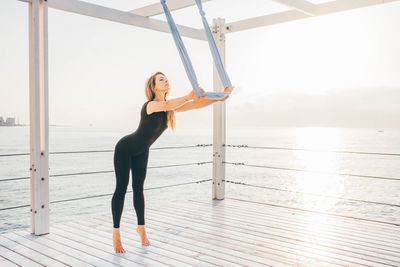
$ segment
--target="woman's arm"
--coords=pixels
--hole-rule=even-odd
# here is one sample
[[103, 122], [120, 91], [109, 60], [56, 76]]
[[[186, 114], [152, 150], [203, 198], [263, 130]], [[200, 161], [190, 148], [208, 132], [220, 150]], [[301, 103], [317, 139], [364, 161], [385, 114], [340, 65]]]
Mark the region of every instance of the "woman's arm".
[[185, 96], [176, 98], [164, 101], [150, 101], [147, 105], [146, 110], [147, 108], [146, 113], [149, 115], [154, 112], [165, 111], [171, 110], [180, 106], [190, 100], [189, 94]]
[[[230, 97], [229, 96], [229, 95], [224, 98], [225, 99], [219, 100], [211, 99], [207, 99], [204, 97], [200, 98], [190, 102], [188, 102], [179, 107], [175, 109], [175, 111], [180, 112], [188, 111], [189, 110], [201, 108], [209, 105], [214, 103], [218, 101], [222, 101], [223, 102]], [[224, 92], [232, 92], [234, 87], [233, 86], [231, 87], [225, 87]], [[200, 88], [203, 92], [204, 93], [205, 93], [204, 89]]]
[[182, 112], [194, 109], [196, 109], [204, 107], [214, 103], [218, 101], [219, 100], [211, 99], [199, 99], [201, 100], [196, 100], [188, 102], [184, 104], [176, 109], [174, 110], [177, 112]]
[[146, 113], [149, 115], [154, 112], [165, 111], [174, 110], [188, 101], [193, 100], [197, 100], [205, 98], [205, 96], [201, 97], [198, 97], [194, 91], [193, 89], [188, 95], [164, 101], [150, 101], [147, 105], [146, 109]]

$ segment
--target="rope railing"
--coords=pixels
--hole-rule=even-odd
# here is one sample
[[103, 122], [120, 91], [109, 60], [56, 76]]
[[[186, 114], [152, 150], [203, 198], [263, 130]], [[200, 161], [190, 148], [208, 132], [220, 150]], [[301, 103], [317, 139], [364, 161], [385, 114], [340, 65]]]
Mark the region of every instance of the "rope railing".
[[[288, 192], [292, 193], [309, 195], [313, 195], [326, 198], [331, 198], [349, 201], [364, 203], [382, 205], [392, 207], [400, 207], [400, 205], [396, 204], [380, 202], [364, 200], [350, 198], [346, 198], [309, 192], [296, 191], [271, 187], [250, 184], [242, 182], [235, 181], [229, 180], [222, 180], [228, 183], [236, 184], [265, 189], [272, 190]], [[146, 190], [150, 190], [161, 189], [170, 187], [174, 187], [184, 185], [195, 184], [199, 184], [205, 182], [212, 181], [212, 179], [206, 179], [202, 180], [183, 183], [154, 187], [143, 189]], [[93, 195], [89, 196], [69, 199], [58, 200], [49, 202], [52, 204], [73, 201], [102, 197], [109, 196], [113, 195], [113, 193], [109, 193], [107, 194]], [[2, 208], [0, 208], [0, 211], [15, 209], [27, 207], [30, 207], [29, 203], [28, 205], [24, 205]], [[132, 191], [127, 191], [127, 193], [131, 193]]]
[[312, 170], [300, 169], [294, 168], [276, 167], [272, 166], [262, 165], [247, 164], [243, 162], [229, 162], [223, 161], [223, 163], [235, 165], [239, 165], [246, 166], [271, 169], [281, 170], [296, 171], [305, 172], [316, 173], [334, 175], [347, 176], [364, 178], [375, 179], [390, 180], [399, 181], [400, 179], [400, 178], [385, 177], [379, 176], [362, 175], [358, 174], [340, 173], [332, 172], [328, 172]]
[[[364, 178], [375, 179], [398, 181], [400, 180], [400, 178], [385, 177], [379, 176], [364, 175], [344, 173], [328, 172], [312, 170], [300, 169], [293, 168], [277, 167], [264, 165], [260, 165], [248, 164], [241, 162], [229, 162], [223, 161], [223, 163], [228, 164], [245, 166], [263, 168], [280, 170], [295, 171], [314, 173], [327, 174], [332, 175], [347, 176]], [[57, 174], [49, 175], [49, 177], [60, 177], [67, 176], [86, 175], [95, 174], [110, 173], [115, 172], [112, 170], [106, 170], [108, 171], [103, 171], [83, 172], [73, 173]], [[177, 164], [157, 166], [150, 166], [147, 168], [157, 168], [176, 167], [180, 166], [201, 165], [213, 163], [213, 161], [203, 161], [205, 162], [189, 163]], [[0, 179], [0, 182], [9, 181], [21, 180], [30, 179], [30, 176], [26, 176], [24, 177], [20, 177]]]
[[[99, 153], [110, 152], [114, 152], [114, 150], [84, 150], [82, 151], [63, 151], [53, 152], [49, 152], [49, 154], [69, 154], [88, 153]], [[150, 148], [150, 150], [173, 149], [191, 148], [198, 147], [203, 147], [212, 146], [212, 144], [196, 144], [198, 145], [179, 146], [159, 147]], [[0, 157], [23, 156], [27, 156], [31, 154], [29, 153], [13, 153], [11, 154], [0, 154]]]
[[[243, 185], [253, 187], [271, 190], [281, 191], [299, 194], [312, 195], [318, 196], [320, 197], [331, 198], [349, 201], [365, 203], [372, 204], [383, 205], [393, 207], [400, 207], [400, 204], [396, 204], [380, 202], [364, 200], [340, 197], [309, 192], [296, 191], [292, 190], [276, 188], [245, 183], [236, 181], [228, 180], [222, 180], [228, 183]], [[197, 184], [209, 181], [213, 179], [207, 179], [203, 180], [189, 182], [162, 186], [143, 189], [146, 190], [150, 190], [159, 189], [184, 185], [192, 184], [196, 183]], [[94, 195], [90, 196], [77, 198], [52, 201], [49, 203], [57, 203], [64, 202], [94, 198], [108, 196], [113, 195], [113, 192], [108, 194]], [[26, 207], [28, 207], [31, 205], [20, 205], [22, 206], [17, 206], [4, 208], [0, 208], [0, 211]], [[126, 193], [132, 192], [131, 190]]]
[[[290, 190], [252, 184], [229, 180], [223, 180], [228, 183], [237, 184], [252, 187], [294, 193], [298, 194], [313, 195], [320, 197], [331, 198], [349, 201], [387, 206], [392, 207], [400, 207], [400, 204], [396, 204], [358, 199], [340, 197], [331, 195], [327, 195], [315, 193]], [[329, 172], [302, 169], [278, 167], [274, 166], [247, 164], [243, 162], [229, 162], [223, 161], [224, 164], [228, 164], [264, 168], [281, 170], [296, 171], [327, 174], [334, 175], [348, 176], [365, 178], [391, 180], [400, 180], [400, 178], [396, 178], [377, 176], [364, 175], [343, 173]], [[349, 151], [325, 150], [320, 150], [296, 148], [272, 147], [262, 147], [243, 145], [223, 145], [227, 147], [248, 148], [266, 149], [289, 150], [321, 152], [346, 153], [393, 156], [400, 156], [400, 154], [394, 153], [361, 152]], [[112, 170], [106, 170], [104, 171], [98, 171], [57, 174], [49, 175], [49, 177], [57, 177], [108, 173], [115, 172]], [[212, 163], [214, 161], [206, 161], [202, 162], [189, 163], [155, 166], [150, 166], [147, 168], [160, 168], [195, 165], [202, 165]], [[97, 195], [76, 198], [52, 201], [49, 203], [57, 203], [109, 196], [113, 195], [113, 193]], [[60, 154], [83, 153], [92, 153], [113, 152], [113, 150], [87, 150], [85, 151], [69, 151], [51, 152], [48, 154]], [[143, 190], [150, 190], [192, 184], [198, 184], [203, 182], [212, 181], [212, 179], [203, 180], [190, 182], [163, 186], [148, 188]], [[153, 149], [174, 149], [200, 147], [212, 146], [212, 144], [196, 144], [198, 145], [167, 147], [162, 147], [150, 148]], [[0, 211], [29, 207], [31, 205], [21, 205], [12, 207], [0, 208]], [[29, 179], [31, 177], [18, 177], [14, 178], [1, 179], [0, 181], [11, 181]], [[0, 157], [31, 155], [28, 153], [21, 153], [19, 154], [2, 154]], [[131, 190], [126, 193], [132, 192]]]
[[[101, 171], [83, 172], [73, 173], [57, 174], [49, 175], [49, 177], [60, 177], [67, 176], [86, 175], [94, 174], [111, 173], [115, 171], [113, 170], [109, 170], [105, 171]], [[159, 168], [174, 167], [181, 166], [198, 165], [202, 165], [212, 163], [212, 161], [207, 161], [203, 162], [190, 163], [176, 164], [170, 165], [154, 166], [150, 166], [147, 168]], [[0, 182], [9, 181], [21, 180], [30, 179], [30, 175], [25, 177], [21, 177], [11, 178], [0, 179]]]
[[[107, 193], [109, 194], [105, 194], [95, 195], [83, 197], [68, 199], [52, 201], [49, 202], [50, 204], [57, 203], [67, 202], [72, 201], [81, 200], [100, 197], [109, 196], [113, 195], [115, 193]], [[168, 185], [156, 187], [148, 188], [143, 189], [145, 190], [150, 190], [159, 189], [178, 186], [192, 184], [199, 184], [205, 182], [213, 180], [211, 179], [206, 179], [204, 180], [195, 181], [177, 184]], [[15, 209], [27, 207], [30, 207], [30, 204], [26, 204], [28, 205], [12, 206], [13, 207], [0, 208], [0, 211]], [[126, 192], [129, 193], [134, 192], [131, 190]]]
[[224, 180], [228, 183], [230, 183], [242, 185], [259, 188], [272, 190], [289, 192], [292, 193], [300, 194], [313, 195], [327, 198], [331, 198], [349, 201], [366, 203], [371, 204], [384, 205], [392, 207], [400, 207], [400, 204], [396, 204], [380, 202], [363, 200], [358, 199], [346, 198], [329, 195], [320, 194], [316, 193], [308, 192], [296, 191], [271, 187], [256, 185], [254, 185], [242, 182], [233, 181], [229, 180]]
[[[284, 150], [301, 151], [318, 152], [341, 153], [361, 154], [370, 155], [396, 156], [400, 156], [400, 153], [395, 153], [373, 152], [352, 151], [332, 150], [322, 150], [302, 148], [275, 147], [265, 146], [259, 146], [239, 145], [235, 145], [223, 144], [224, 147], [247, 148], [263, 149], [272, 150]], [[49, 152], [49, 154], [65, 154], [86, 153], [97, 153], [112, 152], [115, 150], [85, 150], [83, 151], [69, 151]], [[173, 149], [177, 149], [199, 147], [206, 147], [213, 146], [213, 144], [198, 144], [196, 145], [180, 146], [160, 147], [150, 148], [150, 150]], [[0, 157], [23, 156], [27, 156], [31, 154], [27, 153], [13, 153], [11, 154], [0, 154]]]
[[271, 150], [285, 150], [300, 151], [319, 152], [340, 153], [362, 154], [369, 155], [375, 155], [394, 156], [400, 156], [400, 153], [393, 153], [373, 152], [352, 151], [332, 150], [319, 150], [315, 149], [299, 148], [276, 147], [262, 146], [258, 146], [238, 145], [222, 145], [227, 147], [248, 148], [264, 149]]

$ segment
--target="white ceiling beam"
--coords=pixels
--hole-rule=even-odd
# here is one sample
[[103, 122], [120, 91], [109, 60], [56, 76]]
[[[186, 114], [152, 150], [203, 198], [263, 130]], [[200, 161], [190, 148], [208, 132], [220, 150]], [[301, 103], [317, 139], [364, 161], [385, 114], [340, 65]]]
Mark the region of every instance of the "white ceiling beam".
[[[292, 10], [266, 15], [238, 21], [229, 23], [226, 23], [225, 33], [234, 32], [255, 28], [287, 22], [306, 18], [310, 18], [308, 15], [303, 13], [296, 10]], [[398, 0], [335, 0], [337, 1], [328, 2], [317, 5], [315, 5], [314, 10], [315, 15], [324, 15], [342, 11], [365, 7], [389, 2], [400, 1]]]
[[[50, 0], [46, 2], [49, 7], [78, 14], [102, 19], [130, 25], [154, 30], [167, 33], [170, 33], [170, 31], [168, 23], [164, 21], [141, 16], [127, 12], [98, 5], [77, 0]], [[199, 40], [207, 40], [204, 32], [205, 31], [185, 26], [177, 25], [179, 31], [181, 35], [187, 37]], [[25, 2], [31, 2], [31, 0], [19, 0]]]
[[316, 5], [305, 0], [273, 0], [273, 1], [291, 8], [308, 15], [310, 16], [314, 16], [315, 14], [315, 10], [314, 10]]
[[[164, 13], [162, 5], [159, 3], [149, 5], [129, 11], [131, 13], [145, 17], [149, 17], [157, 15], [162, 14]], [[172, 11], [177, 10], [195, 5], [195, 1], [193, 0], [169, 0], [167, 4], [168, 4], [168, 8]], [[211, 0], [209, 0], [202, 0], [202, 2], [207, 2]]]
[[397, 0], [350, 0], [352, 1], [344, 0], [337, 0], [333, 2], [328, 2], [323, 4], [317, 5], [316, 10], [317, 14], [320, 15], [328, 14], [353, 9], [359, 8], [385, 3], [396, 1], [399, 1]]
[[260, 27], [277, 24], [296, 20], [300, 19], [309, 18], [310, 16], [296, 10], [291, 10], [287, 11], [252, 18], [238, 21], [229, 23], [226, 23], [226, 29], [225, 33], [241, 31], [250, 29]]

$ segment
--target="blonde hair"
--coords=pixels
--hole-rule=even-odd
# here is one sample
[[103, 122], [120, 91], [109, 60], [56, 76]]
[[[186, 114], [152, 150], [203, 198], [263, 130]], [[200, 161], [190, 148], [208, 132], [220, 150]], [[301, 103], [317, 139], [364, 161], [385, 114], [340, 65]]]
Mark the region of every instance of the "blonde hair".
[[[151, 101], [154, 100], [155, 96], [156, 75], [161, 74], [165, 76], [165, 74], [161, 72], [156, 72], [156, 73], [152, 75], [148, 78], [146, 82], [145, 89], [146, 98]], [[167, 126], [168, 126], [174, 131], [175, 131], [176, 121], [175, 116], [175, 112], [174, 110], [171, 110], [167, 111]], [[170, 88], [165, 95], [165, 99], [163, 100], [167, 100], [167, 98], [170, 92]]]

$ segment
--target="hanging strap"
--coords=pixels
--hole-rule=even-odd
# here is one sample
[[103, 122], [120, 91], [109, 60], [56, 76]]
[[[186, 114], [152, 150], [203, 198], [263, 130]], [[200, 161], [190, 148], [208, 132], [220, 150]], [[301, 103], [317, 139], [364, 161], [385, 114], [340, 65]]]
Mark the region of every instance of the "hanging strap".
[[229, 78], [224, 67], [218, 50], [214, 39], [207, 21], [205, 17], [205, 13], [202, 6], [202, 1], [200, 0], [195, 0], [197, 5], [202, 19], [203, 25], [211, 52], [212, 54], [213, 60], [217, 70], [221, 81], [225, 88], [226, 86], [230, 87], [232, 86]]
[[[189, 79], [193, 89], [198, 97], [204, 96], [208, 99], [215, 99], [219, 100], [224, 98], [231, 93], [229, 92], [206, 92], [203, 94], [199, 87], [199, 84], [190, 59], [173, 18], [166, 4], [166, 0], [160, 0], [162, 5], [172, 34], [187, 75]], [[213, 37], [208, 25], [202, 6], [201, 0], [196, 0], [196, 3], [199, 9], [202, 19], [205, 30], [206, 35], [216, 68], [222, 83], [223, 83], [224, 87], [231, 86], [229, 78], [224, 68], [217, 48]]]

